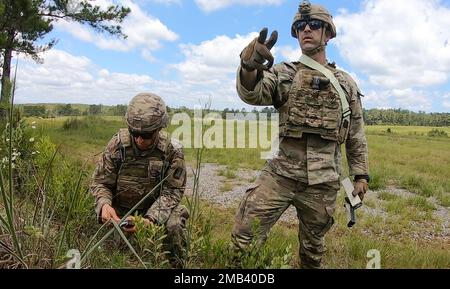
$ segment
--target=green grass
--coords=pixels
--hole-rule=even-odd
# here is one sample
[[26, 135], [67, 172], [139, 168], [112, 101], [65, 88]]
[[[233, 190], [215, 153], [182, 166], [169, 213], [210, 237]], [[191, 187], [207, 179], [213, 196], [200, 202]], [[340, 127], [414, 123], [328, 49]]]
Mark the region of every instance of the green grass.
[[228, 167], [224, 169], [220, 169], [218, 174], [219, 176], [223, 176], [227, 178], [228, 179], [235, 179], [236, 177], [236, 172]]
[[[330, 268], [365, 268], [368, 261], [367, 251], [374, 248], [381, 252], [381, 268], [450, 268], [450, 244], [436, 240], [426, 241], [420, 238], [411, 238], [410, 234], [416, 232], [420, 234], [434, 229], [426, 228], [427, 222], [439, 224], [433, 217], [435, 206], [426, 198], [435, 197], [442, 206], [450, 206], [450, 172], [447, 168], [450, 161], [449, 138], [438, 138], [428, 137], [427, 132], [432, 128], [412, 127], [391, 127], [391, 133], [383, 133], [388, 127], [367, 127], [372, 181], [370, 185], [371, 189], [382, 189], [391, 186], [404, 188], [417, 194], [406, 198], [392, 193], [387, 189], [379, 193], [379, 200], [372, 200], [365, 204], [369, 207], [376, 208], [379, 202], [384, 214], [375, 216], [358, 211], [357, 225], [350, 229], [346, 227], [346, 217], [343, 207], [343, 194], [339, 196], [335, 218], [337, 223], [326, 237], [327, 252], [324, 258], [324, 266]], [[36, 135], [49, 135], [55, 144], [62, 144], [62, 157], [71, 164], [80, 165], [87, 161], [87, 176], [91, 174], [96, 156], [102, 152], [108, 141], [117, 130], [125, 125], [122, 117], [102, 117], [102, 120], [79, 118], [88, 125], [77, 125], [65, 130], [62, 125], [69, 118], [41, 119], [28, 119], [29, 122], [36, 121]], [[192, 267], [205, 268], [227, 268], [230, 264], [230, 238], [236, 208], [225, 209], [208, 203], [201, 202], [202, 212], [198, 220], [198, 236], [204, 238], [195, 244], [196, 252]], [[290, 266], [296, 267], [298, 259], [297, 227], [278, 222], [272, 230], [267, 243], [269, 250], [264, 251], [264, 266], [270, 267], [270, 258], [277, 264], [283, 265], [287, 260]], [[212, 162], [228, 166], [218, 173], [230, 180], [237, 178], [236, 169], [240, 167], [258, 169], [264, 164], [258, 149], [213, 149], [204, 151], [203, 162]], [[106, 243], [89, 258], [88, 265], [94, 268], [132, 268], [140, 265], [128, 250], [114, 252], [114, 246]], [[96, 229], [95, 220], [86, 216], [81, 227], [73, 222], [69, 228], [67, 237], [71, 245], [75, 244], [82, 250]], [[56, 181], [55, 192], [66, 185], [56, 169], [53, 176]], [[186, 159], [191, 165], [195, 160], [195, 149], [185, 149]], [[77, 209], [85, 215], [84, 208], [92, 205], [83, 202]], [[228, 190], [232, 188], [231, 183], [225, 182], [221, 190]], [[73, 183], [68, 183], [63, 191], [69, 191]], [[85, 177], [83, 185], [87, 189], [89, 178]], [[85, 228], [87, 221], [92, 221], [93, 227]], [[64, 212], [60, 212], [58, 217], [65, 217]], [[60, 171], [69, 172], [67, 168]], [[169, 132], [175, 128], [169, 127]]]
[[417, 221], [432, 220], [432, 216], [430, 213], [432, 209], [431, 205], [427, 204], [426, 210], [423, 210], [424, 203], [417, 204], [408, 200], [397, 200], [389, 202], [385, 205], [386, 211], [390, 214], [398, 216], [403, 220], [400, 221], [405, 221], [406, 227], [409, 227], [409, 221]]
[[381, 200], [390, 201], [396, 200], [400, 199], [400, 197], [394, 194], [384, 191], [383, 191], [379, 193], [379, 197]]
[[[426, 197], [435, 196], [442, 205], [448, 205], [450, 197], [450, 171], [448, 167], [450, 160], [450, 138], [443, 138], [427, 137], [427, 132], [434, 128], [427, 127], [366, 126], [369, 149], [369, 159], [371, 179], [370, 188], [375, 190], [385, 188], [389, 185], [399, 186]], [[30, 119], [30, 121], [36, 120], [38, 129], [41, 133], [50, 135], [54, 142], [63, 144], [62, 152], [75, 159], [89, 159], [93, 162], [94, 156], [102, 152], [108, 141], [120, 127], [125, 127], [124, 117], [102, 117], [101, 123], [93, 123], [89, 126], [71, 130], [64, 130], [62, 127], [67, 118], [44, 119]], [[205, 151], [202, 161], [226, 165], [231, 171], [240, 167], [254, 169], [258, 169], [262, 167], [265, 161], [260, 158], [260, 150], [255, 148], [226, 149], [212, 148]], [[195, 149], [185, 148], [186, 161], [192, 164], [195, 159]], [[450, 134], [450, 127], [437, 128]], [[245, 136], [235, 134], [235, 138], [244, 136], [248, 141], [248, 130]], [[167, 131], [172, 132], [176, 127], [170, 126]], [[389, 127], [393, 133], [384, 133]], [[346, 168], [345, 157], [344, 159], [344, 168]]]
[[[324, 257], [323, 263], [326, 268], [365, 268], [368, 261], [367, 252], [371, 249], [376, 249], [381, 252], [381, 268], [450, 268], [450, 253], [449, 246], [437, 243], [433, 244], [425, 244], [406, 238], [398, 240], [393, 239], [387, 235], [368, 234], [363, 232], [372, 229], [372, 217], [360, 216], [363, 220], [355, 227], [350, 229], [345, 226], [345, 215], [343, 209], [338, 209], [336, 216], [336, 223], [326, 238], [327, 251]], [[203, 204], [210, 208], [209, 215], [212, 224], [221, 224], [221, 226], [213, 226], [212, 236], [213, 234], [216, 248], [216, 254], [215, 261], [219, 261], [219, 264], [208, 263], [207, 268], [223, 268], [219, 249], [226, 250], [229, 241], [235, 213], [234, 209], [223, 209], [214, 205]], [[276, 251], [278, 255], [283, 255], [287, 245], [291, 245], [291, 253], [294, 257], [289, 265], [297, 269], [298, 250], [297, 227], [277, 223], [272, 229], [268, 241], [269, 247]], [[380, 231], [386, 231], [386, 223], [382, 218], [378, 218]]]
[[[409, 136], [416, 137], [427, 136], [429, 131], [436, 130], [443, 131], [450, 135], [450, 127], [436, 127], [414, 126], [397, 126], [379, 125], [376, 126], [366, 126], [366, 130], [367, 134], [375, 134], [386, 135], [390, 134], [392, 135]], [[388, 129], [390, 129], [391, 133], [387, 133]]]
[[426, 197], [432, 196], [436, 196], [442, 205], [444, 203], [450, 193], [450, 170], [447, 169], [450, 162], [450, 138], [444, 139], [437, 139], [425, 137], [413, 137], [406, 135], [398, 135], [390, 136], [368, 134], [369, 152], [369, 161], [371, 173], [374, 181], [370, 185], [372, 189], [381, 189], [391, 185], [402, 187], [412, 192], [417, 193]]
[[220, 188], [220, 191], [223, 192], [231, 191], [233, 188], [233, 184], [226, 182], [225, 183], [224, 182]]

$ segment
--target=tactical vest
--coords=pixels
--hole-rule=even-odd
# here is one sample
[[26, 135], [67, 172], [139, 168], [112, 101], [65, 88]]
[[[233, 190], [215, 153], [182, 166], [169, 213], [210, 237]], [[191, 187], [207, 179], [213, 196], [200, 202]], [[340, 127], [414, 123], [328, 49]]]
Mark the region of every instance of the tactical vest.
[[345, 122], [343, 126], [342, 107], [339, 95], [336, 90], [327, 78], [320, 72], [299, 64], [298, 69], [295, 75], [289, 90], [287, 101], [278, 110], [280, 114], [280, 136], [287, 137], [301, 138], [304, 133], [318, 134], [324, 139], [334, 141], [341, 143], [345, 142], [349, 127], [349, 123]]
[[[166, 153], [169, 142], [166, 137], [161, 136], [157, 145], [153, 150], [143, 155], [139, 155], [133, 145], [129, 131], [126, 129], [119, 130], [119, 146], [121, 154], [121, 158], [120, 167], [118, 172], [116, 192], [114, 199], [114, 205], [130, 209], [159, 183], [166, 167]], [[137, 208], [141, 210], [148, 209], [151, 205], [159, 196], [160, 192], [160, 188], [158, 188]]]

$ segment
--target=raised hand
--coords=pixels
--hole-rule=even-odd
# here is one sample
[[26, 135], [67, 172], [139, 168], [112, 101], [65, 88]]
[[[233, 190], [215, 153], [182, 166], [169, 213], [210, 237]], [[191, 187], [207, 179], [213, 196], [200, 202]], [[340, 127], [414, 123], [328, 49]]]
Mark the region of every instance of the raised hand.
[[241, 66], [245, 69], [249, 71], [258, 70], [267, 70], [271, 68], [274, 62], [274, 58], [270, 51], [270, 50], [275, 44], [278, 38], [278, 34], [276, 30], [272, 32], [270, 38], [266, 41], [268, 30], [267, 28], [263, 28], [260, 32], [259, 36], [252, 41], [240, 54], [241, 60]]

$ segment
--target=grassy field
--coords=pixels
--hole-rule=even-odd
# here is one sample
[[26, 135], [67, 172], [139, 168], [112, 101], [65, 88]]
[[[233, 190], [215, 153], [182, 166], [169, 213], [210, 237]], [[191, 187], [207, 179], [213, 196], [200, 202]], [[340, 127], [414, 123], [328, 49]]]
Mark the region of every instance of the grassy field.
[[[448, 212], [450, 205], [450, 137], [429, 137], [428, 132], [435, 128], [427, 127], [370, 126], [366, 128], [369, 145], [369, 158], [372, 178], [371, 191], [368, 195], [363, 209], [358, 210], [358, 225], [351, 229], [346, 228], [346, 216], [343, 208], [339, 205], [335, 215], [336, 223], [326, 238], [327, 250], [323, 266], [331, 268], [365, 268], [369, 259], [366, 254], [371, 248], [381, 251], [381, 268], [450, 268], [450, 245], [449, 236], [444, 234], [448, 231]], [[60, 157], [79, 167], [86, 163], [85, 176], [82, 187], [86, 188], [97, 156], [101, 153], [107, 142], [116, 131], [125, 124], [122, 117], [104, 117], [100, 119], [91, 118], [79, 118], [80, 122], [64, 129], [64, 123], [69, 123], [68, 118], [42, 119], [27, 119], [28, 124], [35, 122], [36, 129], [31, 131], [38, 139], [48, 135], [56, 145], [61, 144]], [[234, 218], [235, 208], [227, 208], [201, 201], [201, 214], [194, 219], [198, 224], [195, 257], [189, 267], [196, 268], [220, 268], [229, 267], [230, 260], [226, 253], [229, 248], [230, 233]], [[289, 266], [296, 267], [298, 256], [297, 251], [298, 245], [296, 224], [279, 223], [273, 228], [268, 242], [262, 250], [261, 260], [246, 259], [242, 263], [248, 267], [271, 267], [276, 268]], [[235, 179], [237, 168], [258, 169], [264, 164], [258, 149], [214, 149], [205, 149], [203, 162], [226, 165], [226, 169], [221, 170], [219, 174], [227, 179]], [[105, 246], [95, 252], [88, 263], [93, 267], [123, 268], [139, 266], [134, 256], [127, 251], [110, 254]], [[185, 149], [186, 158], [189, 165], [195, 165], [195, 149]], [[73, 235], [74, 242], [81, 248], [86, 247], [86, 242]], [[230, 189], [229, 184], [225, 182], [220, 189], [226, 191]], [[94, 234], [95, 230], [80, 231], [87, 236]], [[436, 128], [450, 135], [450, 128]], [[343, 194], [339, 194], [338, 204], [343, 204]], [[85, 222], [92, 221], [92, 214], [86, 217]], [[167, 130], [172, 131], [175, 127], [171, 127]]]
[[[371, 189], [381, 189], [391, 185], [405, 188], [426, 197], [435, 196], [443, 206], [450, 206], [450, 170], [448, 165], [450, 161], [450, 137], [428, 137], [427, 133], [435, 128], [429, 127], [413, 127], [367, 126], [367, 135], [369, 146], [369, 160], [372, 179]], [[38, 130], [42, 133], [50, 135], [54, 142], [63, 145], [62, 149], [68, 156], [84, 160], [92, 160], [93, 156], [102, 152], [107, 142], [118, 129], [126, 125], [122, 117], [103, 117], [102, 125], [90, 125], [76, 129], [63, 130], [63, 124], [68, 118], [38, 119]], [[261, 168], [265, 161], [260, 158], [260, 150], [251, 148], [235, 149], [221, 149], [214, 148], [206, 150], [204, 158], [204, 162], [223, 164], [233, 168], [242, 167], [254, 169]], [[187, 161], [192, 163], [195, 159], [194, 157], [195, 149], [185, 149]], [[450, 134], [450, 128], [436, 128], [442, 130]], [[173, 125], [168, 131], [174, 130]], [[386, 133], [389, 128], [392, 133]], [[245, 136], [239, 135], [235, 138]]]

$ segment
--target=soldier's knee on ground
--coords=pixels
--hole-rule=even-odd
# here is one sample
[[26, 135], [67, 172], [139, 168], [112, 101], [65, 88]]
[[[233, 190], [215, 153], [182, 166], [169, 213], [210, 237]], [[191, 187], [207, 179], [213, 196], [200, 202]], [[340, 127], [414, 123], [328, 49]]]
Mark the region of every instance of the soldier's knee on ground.
[[188, 219], [190, 215], [188, 209], [181, 205], [177, 207], [176, 207], [171, 214], [168, 219], [165, 225], [166, 230], [168, 235], [179, 234], [181, 234], [186, 227], [186, 224]]
[[187, 219], [189, 218], [189, 212], [187, 208], [181, 205], [175, 208], [167, 221], [165, 225], [166, 234], [167, 234], [165, 241], [164, 240], [166, 250], [169, 251], [169, 260], [173, 268], [182, 268], [183, 264], [183, 260], [186, 254], [187, 239], [186, 226]]

